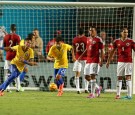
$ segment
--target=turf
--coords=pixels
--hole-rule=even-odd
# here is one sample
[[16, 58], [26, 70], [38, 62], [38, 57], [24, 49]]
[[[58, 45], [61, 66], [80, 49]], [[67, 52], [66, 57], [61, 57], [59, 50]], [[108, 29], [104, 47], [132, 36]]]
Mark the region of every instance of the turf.
[[101, 97], [93, 99], [90, 99], [86, 98], [88, 94], [77, 94], [74, 92], [65, 92], [62, 97], [57, 97], [56, 95], [58, 94], [55, 92], [50, 92], [34, 91], [30, 91], [20, 92], [18, 93], [14, 91], [11, 93], [5, 93], [5, 95], [1, 97], [0, 98], [0, 102], [1, 106], [0, 107], [0, 115], [134, 115], [135, 113], [135, 96], [134, 94], [133, 99], [129, 100], [121, 100], [123, 99], [118, 100], [114, 99], [115, 95], [114, 93], [105, 93], [101, 94]]

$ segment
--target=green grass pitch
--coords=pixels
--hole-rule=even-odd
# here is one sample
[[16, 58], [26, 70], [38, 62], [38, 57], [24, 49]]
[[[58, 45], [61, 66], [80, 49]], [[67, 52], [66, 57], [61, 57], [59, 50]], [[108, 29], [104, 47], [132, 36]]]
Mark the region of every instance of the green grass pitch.
[[114, 99], [115, 95], [114, 93], [102, 93], [100, 97], [98, 98], [90, 99], [86, 98], [88, 94], [83, 94], [85, 93], [80, 94], [76, 94], [76, 92], [64, 92], [63, 96], [61, 97], [57, 97], [57, 92], [52, 92], [32, 91], [27, 91], [16, 93], [18, 92], [12, 91], [14, 92], [10, 93], [5, 92], [5, 95], [0, 97], [0, 115], [134, 115], [135, 113], [135, 95], [134, 95], [132, 100], [121, 100], [123, 99], [118, 100]]

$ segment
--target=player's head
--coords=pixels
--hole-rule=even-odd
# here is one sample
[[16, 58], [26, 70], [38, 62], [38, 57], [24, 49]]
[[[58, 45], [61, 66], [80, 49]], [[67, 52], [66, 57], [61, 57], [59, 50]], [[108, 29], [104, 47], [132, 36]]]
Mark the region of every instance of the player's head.
[[59, 47], [60, 47], [60, 45], [62, 41], [62, 37], [61, 36], [57, 36], [55, 40], [56, 40], [56, 46]]
[[94, 37], [97, 36], [97, 30], [95, 26], [91, 26], [89, 29], [89, 32], [90, 36]]
[[128, 28], [124, 27], [126, 28], [122, 28], [120, 34], [122, 35], [120, 36], [126, 38], [128, 35]]
[[14, 32], [16, 31], [16, 25], [15, 24], [11, 24], [10, 29], [13, 33]]
[[61, 36], [57, 36], [56, 39], [57, 44], [58, 43], [63, 41]]
[[56, 30], [54, 33], [54, 38], [58, 37], [56, 36], [61, 36], [61, 32], [62, 34], [61, 30]]
[[84, 30], [81, 26], [79, 29], [78, 27], [78, 35], [83, 35], [84, 34]]
[[35, 38], [35, 35], [33, 33], [29, 33], [27, 36], [27, 38], [31, 38], [32, 42]]
[[32, 38], [28, 37], [26, 39], [25, 37], [24, 45], [26, 48], [30, 48], [32, 44]]

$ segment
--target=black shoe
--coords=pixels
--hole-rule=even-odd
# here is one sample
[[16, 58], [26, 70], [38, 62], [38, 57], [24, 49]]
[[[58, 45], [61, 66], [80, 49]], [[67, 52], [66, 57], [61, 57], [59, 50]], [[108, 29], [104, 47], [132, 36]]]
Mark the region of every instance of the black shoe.
[[81, 92], [79, 91], [77, 91], [77, 94], [81, 94]]
[[16, 92], [21, 92], [18, 90], [16, 90]]
[[12, 91], [8, 89], [6, 89], [8, 90], [6, 91], [11, 93]]
[[85, 93], [89, 93], [89, 91], [87, 90], [85, 90]]

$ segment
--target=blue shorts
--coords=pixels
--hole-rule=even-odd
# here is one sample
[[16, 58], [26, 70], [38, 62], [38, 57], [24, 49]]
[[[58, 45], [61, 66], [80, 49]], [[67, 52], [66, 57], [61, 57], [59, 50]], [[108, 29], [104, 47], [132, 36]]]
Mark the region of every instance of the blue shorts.
[[15, 73], [16, 75], [16, 77], [18, 77], [20, 73], [16, 66], [17, 65], [11, 64], [9, 69], [11, 73]]
[[61, 75], [63, 78], [65, 76], [66, 68], [61, 68], [59, 69], [54, 69], [54, 76], [55, 78], [57, 74]]

